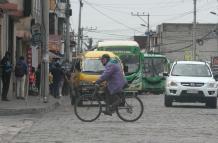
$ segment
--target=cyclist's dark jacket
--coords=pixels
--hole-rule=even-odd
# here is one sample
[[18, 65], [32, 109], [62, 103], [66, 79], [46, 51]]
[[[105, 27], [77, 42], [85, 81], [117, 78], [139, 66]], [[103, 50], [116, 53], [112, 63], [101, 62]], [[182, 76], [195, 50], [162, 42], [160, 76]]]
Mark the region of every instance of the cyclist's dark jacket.
[[100, 77], [96, 82], [99, 83], [105, 81], [107, 81], [107, 87], [111, 95], [116, 93], [121, 92], [125, 84], [127, 83], [125, 79], [123, 71], [119, 64], [115, 60], [111, 60], [105, 65], [105, 69], [104, 71]]

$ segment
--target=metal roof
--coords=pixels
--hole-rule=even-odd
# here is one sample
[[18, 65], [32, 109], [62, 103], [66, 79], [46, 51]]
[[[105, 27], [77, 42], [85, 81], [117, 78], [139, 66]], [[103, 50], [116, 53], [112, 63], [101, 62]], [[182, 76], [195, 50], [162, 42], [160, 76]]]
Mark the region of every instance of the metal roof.
[[138, 43], [136, 41], [126, 40], [112, 40], [110, 41], [106, 41], [98, 42], [98, 47], [115, 46], [135, 46], [139, 47]]

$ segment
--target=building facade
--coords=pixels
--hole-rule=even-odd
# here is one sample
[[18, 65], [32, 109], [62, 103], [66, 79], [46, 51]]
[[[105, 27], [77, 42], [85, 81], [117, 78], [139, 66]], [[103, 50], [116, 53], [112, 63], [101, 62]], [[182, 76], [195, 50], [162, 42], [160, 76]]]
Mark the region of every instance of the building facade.
[[[12, 65], [14, 66], [19, 56], [24, 56], [27, 60], [27, 51], [30, 47], [31, 43], [30, 44], [31, 35], [30, 30], [30, 26], [32, 7], [32, 0], [1, 0], [0, 3], [0, 53], [1, 60], [7, 50], [9, 52], [11, 53], [11, 57]], [[11, 79], [12, 77], [9, 93], [11, 95], [13, 95], [15, 79], [13, 72], [12, 73]]]
[[[193, 58], [193, 52], [194, 48], [193, 43], [193, 24], [191, 23], [163, 23], [157, 27], [158, 44], [157, 47], [159, 47], [161, 53], [166, 54], [169, 59], [174, 60], [192, 60]], [[203, 60], [208, 61], [212, 58], [210, 57], [218, 54], [218, 41], [216, 29], [217, 29], [217, 24], [199, 24], [199, 22], [196, 26], [196, 54], [195, 56], [197, 60]]]
[[49, 51], [58, 54], [56, 55], [61, 55], [65, 54], [63, 52], [65, 37], [65, 33], [66, 25], [65, 21], [66, 17], [66, 12], [67, 0], [49, 0], [49, 36]]

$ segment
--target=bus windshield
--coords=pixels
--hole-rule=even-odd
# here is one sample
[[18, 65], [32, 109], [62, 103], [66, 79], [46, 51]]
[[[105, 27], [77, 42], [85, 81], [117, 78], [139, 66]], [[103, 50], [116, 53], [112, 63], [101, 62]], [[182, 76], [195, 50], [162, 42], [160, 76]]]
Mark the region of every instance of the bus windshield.
[[128, 69], [125, 73], [127, 75], [134, 73], [139, 69], [140, 59], [139, 60], [139, 55], [128, 54], [126, 55], [120, 55], [120, 58], [122, 62], [124, 67], [126, 66]]
[[161, 74], [159, 73], [163, 73], [166, 69], [165, 70], [166, 66], [166, 62], [167, 62], [165, 58], [161, 58], [147, 57], [149, 58], [144, 58], [144, 75], [147, 76], [157, 76]]

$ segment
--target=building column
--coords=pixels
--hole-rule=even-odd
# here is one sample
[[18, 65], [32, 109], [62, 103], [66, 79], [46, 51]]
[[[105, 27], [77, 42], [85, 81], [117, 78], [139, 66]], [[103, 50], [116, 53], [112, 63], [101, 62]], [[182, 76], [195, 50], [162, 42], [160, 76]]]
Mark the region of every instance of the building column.
[[2, 22], [2, 42], [3, 40], [2, 47], [2, 56], [3, 58], [4, 54], [8, 49], [8, 41], [7, 43], [8, 39], [8, 15], [6, 14], [4, 14]]

